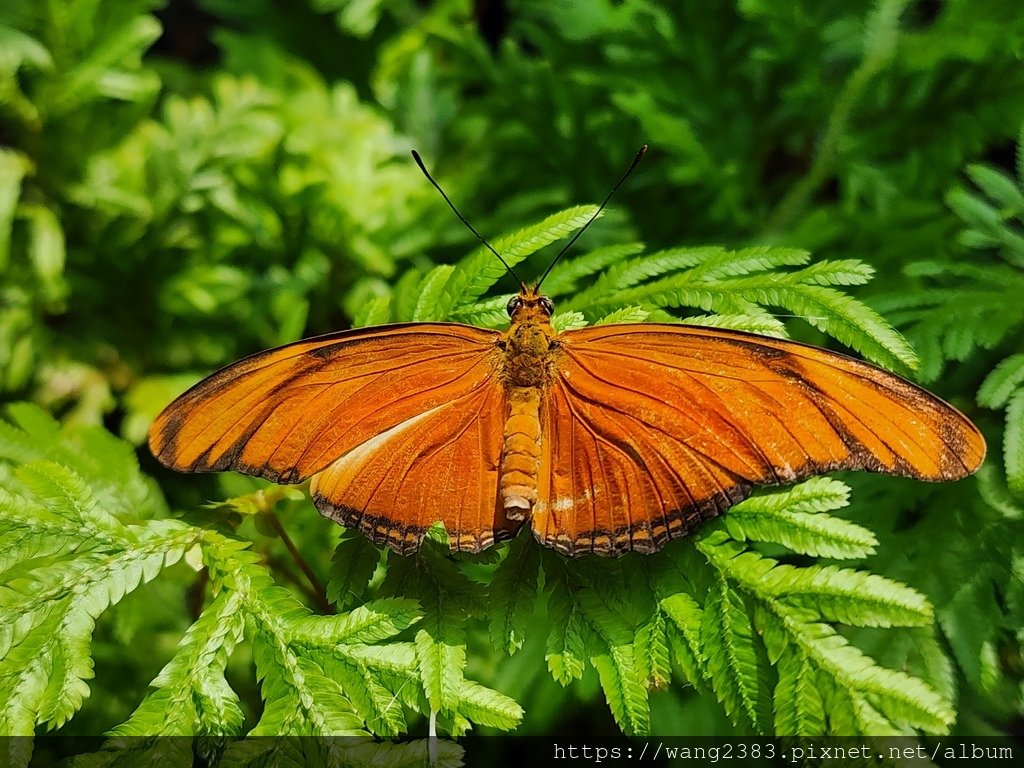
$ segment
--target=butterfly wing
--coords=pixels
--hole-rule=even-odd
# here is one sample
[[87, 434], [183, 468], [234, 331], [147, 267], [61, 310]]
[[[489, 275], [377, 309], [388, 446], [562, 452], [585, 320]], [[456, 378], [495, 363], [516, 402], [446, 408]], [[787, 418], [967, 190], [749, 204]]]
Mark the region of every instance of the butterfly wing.
[[755, 485], [785, 483], [832, 470], [864, 469], [933, 481], [959, 479], [976, 470], [986, 453], [983, 438], [971, 422], [953, 407], [906, 380], [847, 356], [798, 343], [737, 332], [692, 326], [652, 324], [598, 326], [562, 333], [555, 355], [555, 374], [544, 403], [544, 447], [539, 501], [531, 520], [539, 540], [566, 553], [619, 554], [627, 550], [652, 551], [746, 497]]
[[481, 387], [406, 421], [349, 451], [313, 478], [311, 489], [315, 505], [327, 516], [348, 527], [359, 528], [370, 540], [387, 545], [403, 554], [417, 549], [430, 525], [439, 520], [445, 524], [452, 549], [476, 553], [515, 532], [522, 522], [508, 521], [498, 500], [499, 468], [506, 395], [500, 385]]
[[353, 330], [302, 341], [260, 353], [222, 369], [186, 392], [159, 415], [150, 432], [150, 450], [164, 465], [183, 471], [235, 470], [289, 484], [314, 476], [313, 499], [323, 514], [364, 530], [371, 539], [403, 551], [417, 547], [425, 529], [438, 519], [445, 523], [455, 547], [478, 549], [515, 530], [497, 507], [497, 491], [505, 392], [496, 374], [502, 361], [498, 333], [458, 324], [422, 323]]

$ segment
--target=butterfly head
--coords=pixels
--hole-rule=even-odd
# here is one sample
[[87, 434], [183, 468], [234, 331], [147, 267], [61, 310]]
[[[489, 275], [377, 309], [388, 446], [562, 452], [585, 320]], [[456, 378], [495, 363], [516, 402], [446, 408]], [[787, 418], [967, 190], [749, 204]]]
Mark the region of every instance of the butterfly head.
[[510, 298], [507, 304], [507, 312], [513, 323], [533, 322], [538, 323], [549, 323], [555, 307], [550, 297], [541, 295], [536, 288], [524, 284], [521, 288], [520, 293]]

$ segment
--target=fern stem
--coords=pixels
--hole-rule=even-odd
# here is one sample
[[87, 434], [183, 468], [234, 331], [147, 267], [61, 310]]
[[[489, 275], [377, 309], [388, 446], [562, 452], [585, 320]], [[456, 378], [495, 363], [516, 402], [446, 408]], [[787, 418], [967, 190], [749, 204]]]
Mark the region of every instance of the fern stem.
[[335, 610], [327, 598], [325, 586], [311, 568], [286, 531], [278, 516], [273, 511], [267, 510], [264, 514], [282, 542], [288, 550], [292, 558], [304, 574], [312, 589], [311, 595], [322, 612], [326, 614], [334, 614]]
[[806, 208], [812, 196], [828, 179], [838, 155], [839, 144], [844, 136], [852, 112], [869, 82], [887, 66], [895, 50], [895, 42], [891, 45], [880, 44], [872, 45], [868, 37], [872, 33], [876, 41], [887, 36], [894, 41], [898, 33], [898, 22], [906, 0], [883, 0], [878, 6], [875, 18], [867, 21], [867, 27], [878, 26], [865, 34], [865, 55], [860, 64], [848, 78], [834, 104], [828, 119], [824, 135], [819, 143], [810, 170], [779, 203], [768, 217], [764, 232], [773, 233], [787, 230]]
[[204, 566], [200, 571], [196, 579], [186, 592], [186, 603], [193, 623], [198, 620], [201, 615], [205, 603], [206, 589], [209, 583], [209, 568]]

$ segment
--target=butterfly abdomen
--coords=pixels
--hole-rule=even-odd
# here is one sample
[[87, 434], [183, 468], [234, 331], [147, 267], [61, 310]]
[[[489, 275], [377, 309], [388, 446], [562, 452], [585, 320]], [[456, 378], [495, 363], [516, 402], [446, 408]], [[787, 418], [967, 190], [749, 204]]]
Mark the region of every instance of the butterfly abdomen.
[[505, 424], [501, 468], [500, 491], [506, 516], [512, 520], [523, 520], [536, 504], [541, 450], [541, 433], [539, 415], [541, 391], [538, 387], [510, 386], [507, 390], [509, 410]]
[[552, 342], [556, 334], [549, 321], [550, 313], [537, 296], [520, 295], [520, 304], [512, 318], [512, 324], [505, 338], [506, 355], [502, 375], [508, 406], [508, 414], [505, 424], [501, 463], [500, 490], [502, 505], [508, 520], [520, 521], [525, 519], [537, 503], [541, 455], [540, 403], [543, 389], [549, 384]]

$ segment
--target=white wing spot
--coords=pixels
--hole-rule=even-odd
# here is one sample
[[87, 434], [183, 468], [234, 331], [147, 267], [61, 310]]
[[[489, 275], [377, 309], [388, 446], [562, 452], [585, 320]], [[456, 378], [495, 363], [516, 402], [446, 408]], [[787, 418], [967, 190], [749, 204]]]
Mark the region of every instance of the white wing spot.
[[340, 469], [350, 465], [358, 466], [380, 450], [389, 442], [417, 424], [450, 404], [446, 403], [435, 407], [408, 419], [358, 445], [332, 463], [330, 469]]
[[592, 490], [585, 489], [580, 495], [574, 498], [570, 497], [560, 498], [553, 501], [549, 504], [539, 504], [538, 507], [541, 511], [547, 511], [560, 512], [569, 510], [580, 504], [588, 501], [599, 494], [601, 491], [601, 486], [595, 486]]

